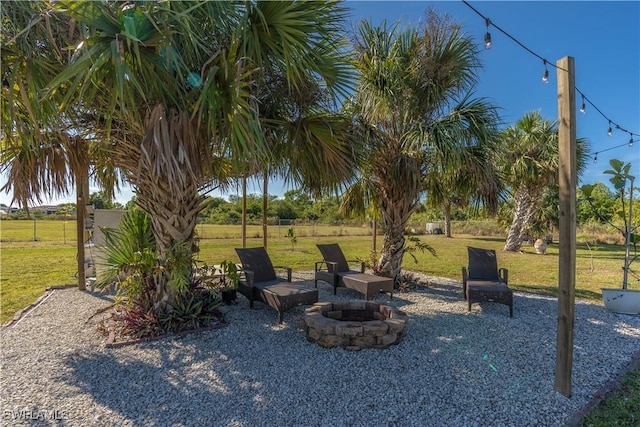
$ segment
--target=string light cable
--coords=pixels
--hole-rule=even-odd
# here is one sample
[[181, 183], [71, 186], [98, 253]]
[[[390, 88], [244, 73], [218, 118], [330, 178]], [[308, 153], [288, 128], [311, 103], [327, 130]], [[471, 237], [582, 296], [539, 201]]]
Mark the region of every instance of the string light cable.
[[[548, 65], [558, 70], [568, 71], [555, 65], [525, 45], [475, 8], [465, 0], [461, 1], [479, 16], [484, 19], [486, 27], [486, 31], [484, 39], [486, 49], [490, 49], [492, 45], [491, 35], [488, 28], [492, 26], [501, 33], [510, 39], [526, 51], [539, 59], [543, 62], [544, 69], [542, 82], [546, 84], [549, 78]], [[597, 162], [597, 155], [602, 152], [626, 146], [632, 147], [634, 141], [634, 137], [640, 137], [640, 133], [633, 132], [625, 129], [604, 113], [577, 87], [575, 89], [581, 96], [582, 100], [580, 110], [582, 114], [586, 114], [586, 106], [589, 105], [605, 119], [608, 123], [607, 135], [612, 137], [613, 128], [624, 133], [628, 133], [630, 137], [629, 142], [605, 149], [594, 153], [594, 162]]]

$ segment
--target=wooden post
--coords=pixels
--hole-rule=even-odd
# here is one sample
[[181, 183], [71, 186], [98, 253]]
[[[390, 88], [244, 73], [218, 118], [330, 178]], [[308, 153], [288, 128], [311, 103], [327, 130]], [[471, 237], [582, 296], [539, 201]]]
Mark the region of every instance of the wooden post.
[[375, 212], [372, 217], [372, 227], [373, 233], [372, 248], [372, 252], [376, 253], [377, 249], [377, 218]]
[[77, 267], [78, 289], [81, 290], [85, 290], [85, 283], [86, 279], [85, 274], [85, 252], [84, 247], [85, 225], [85, 205], [88, 200], [88, 194], [84, 194], [85, 186], [85, 179], [88, 183], [88, 178], [83, 170], [76, 171], [76, 220], [77, 242]]
[[571, 389], [575, 302], [576, 256], [576, 187], [577, 183], [576, 162], [575, 86], [575, 66], [573, 57], [565, 57], [557, 61], [558, 111], [559, 188], [559, 271], [557, 337], [556, 354], [555, 389], [567, 397], [571, 396]]
[[266, 251], [267, 245], [267, 223], [268, 215], [267, 211], [268, 205], [268, 172], [266, 169], [264, 173], [263, 188], [263, 203], [262, 210], [263, 216], [262, 220], [263, 238], [263, 246]]
[[246, 248], [246, 239], [247, 217], [247, 196], [246, 192], [247, 188], [247, 178], [245, 173], [242, 179], [242, 225], [241, 229], [242, 239], [242, 248]]

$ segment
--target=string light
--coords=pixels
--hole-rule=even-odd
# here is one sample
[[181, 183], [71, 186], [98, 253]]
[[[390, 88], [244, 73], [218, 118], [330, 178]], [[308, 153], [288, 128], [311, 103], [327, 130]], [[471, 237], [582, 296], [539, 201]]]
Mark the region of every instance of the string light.
[[[550, 63], [544, 58], [526, 46], [525, 45], [481, 13], [465, 0], [461, 0], [464, 4], [485, 20], [487, 31], [484, 38], [486, 48], [490, 48], [491, 37], [488, 31], [489, 24], [495, 28], [502, 34], [509, 38], [529, 53], [543, 61], [545, 69], [542, 79], [542, 83], [548, 83], [549, 74], [547, 64], [559, 70], [566, 71], [552, 63]], [[634, 141], [633, 136], [640, 137], [640, 133], [634, 133], [622, 127], [601, 111], [579, 88], [575, 87], [575, 89], [582, 97], [582, 102], [580, 112], [584, 114], [586, 110], [586, 103], [590, 104], [603, 118], [607, 120], [609, 124], [607, 134], [611, 137], [613, 125], [617, 129], [623, 132], [629, 133], [630, 139], [628, 144], [623, 144], [600, 151], [601, 152], [625, 146], [632, 146]], [[597, 162], [598, 151], [594, 156], [594, 162]], [[487, 39], [489, 42], [487, 45]]]
[[484, 36], [484, 41], [486, 50], [491, 48], [491, 35], [489, 31], [489, 26], [491, 23], [490, 19], [489, 18], [485, 18], [486, 28], [486, 32]]
[[543, 63], [545, 68], [545, 70], [543, 74], [542, 81], [544, 84], [548, 84], [549, 76], [549, 72], [547, 68], [547, 60], [545, 59], [543, 59]]
[[630, 143], [626, 143], [611, 147], [604, 149], [594, 153], [594, 163], [596, 163], [598, 158], [598, 155], [604, 152], [616, 149], [621, 147], [625, 147], [633, 143], [635, 141], [631, 140], [628, 142]]

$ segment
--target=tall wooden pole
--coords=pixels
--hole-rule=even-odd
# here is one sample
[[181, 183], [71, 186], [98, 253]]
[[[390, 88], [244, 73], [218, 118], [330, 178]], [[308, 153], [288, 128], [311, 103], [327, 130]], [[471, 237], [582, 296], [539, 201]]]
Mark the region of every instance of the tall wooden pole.
[[263, 238], [263, 246], [266, 251], [267, 245], [267, 221], [268, 215], [267, 211], [268, 205], [268, 172], [266, 169], [264, 173], [263, 188], [263, 203], [262, 210], [263, 216], [262, 220]]
[[245, 174], [242, 179], [242, 225], [241, 229], [242, 239], [242, 247], [245, 248], [246, 246], [246, 239], [247, 217], [247, 178]]
[[577, 184], [576, 161], [575, 87], [575, 66], [573, 57], [565, 57], [557, 61], [558, 107], [559, 191], [559, 261], [558, 308], [556, 358], [555, 389], [566, 397], [570, 397], [572, 393], [571, 388], [575, 305], [576, 251], [576, 188]]
[[372, 239], [372, 252], [376, 253], [377, 249], [377, 218], [375, 213], [374, 213], [372, 218], [373, 241]]
[[86, 283], [85, 270], [85, 239], [85, 205], [88, 201], [89, 197], [85, 192], [85, 179], [88, 187], [88, 179], [84, 170], [78, 170], [76, 174], [76, 217], [77, 245], [77, 267], [78, 289], [81, 290], [85, 290]]

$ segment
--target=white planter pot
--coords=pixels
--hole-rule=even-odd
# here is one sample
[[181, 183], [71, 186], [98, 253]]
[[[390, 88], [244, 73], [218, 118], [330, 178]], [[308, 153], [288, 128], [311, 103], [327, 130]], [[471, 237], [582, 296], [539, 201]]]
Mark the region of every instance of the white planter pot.
[[624, 314], [640, 314], [640, 290], [636, 290], [616, 288], [612, 288], [606, 289], [602, 289], [604, 304], [606, 308], [611, 311]]
[[547, 247], [547, 243], [545, 240], [541, 239], [537, 239], [534, 244], [534, 247], [536, 251], [536, 253], [541, 254], [545, 254], [546, 252]]

